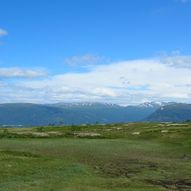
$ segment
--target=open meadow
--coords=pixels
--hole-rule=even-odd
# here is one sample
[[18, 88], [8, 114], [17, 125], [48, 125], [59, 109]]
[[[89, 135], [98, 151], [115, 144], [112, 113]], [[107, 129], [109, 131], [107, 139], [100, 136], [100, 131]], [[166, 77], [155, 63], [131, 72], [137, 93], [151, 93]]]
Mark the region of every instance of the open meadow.
[[100, 191], [172, 191], [191, 191], [191, 123], [129, 123], [127, 124], [99, 125], [67, 126], [57, 127], [50, 126], [46, 127], [22, 128], [0, 128], [0, 191]]

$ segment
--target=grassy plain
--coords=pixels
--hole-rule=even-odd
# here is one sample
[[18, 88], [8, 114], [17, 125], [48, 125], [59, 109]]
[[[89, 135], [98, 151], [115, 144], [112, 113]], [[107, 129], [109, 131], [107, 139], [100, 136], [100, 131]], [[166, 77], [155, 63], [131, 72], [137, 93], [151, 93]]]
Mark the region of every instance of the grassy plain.
[[0, 191], [100, 191], [166, 191], [170, 190], [181, 191], [191, 191], [191, 124], [187, 123], [180, 124], [174, 123], [130, 123], [128, 124], [122, 124], [86, 126], [49, 127], [19, 128], [0, 128]]

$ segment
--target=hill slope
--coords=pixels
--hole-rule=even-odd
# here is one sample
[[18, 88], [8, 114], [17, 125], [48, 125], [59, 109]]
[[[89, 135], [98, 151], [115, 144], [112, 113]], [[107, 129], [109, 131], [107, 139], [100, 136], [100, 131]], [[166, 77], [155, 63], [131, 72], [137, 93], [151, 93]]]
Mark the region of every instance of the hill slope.
[[153, 113], [147, 118], [146, 117], [146, 121], [157, 121], [172, 122], [170, 121], [179, 122], [189, 120], [191, 120], [191, 104], [173, 103], [175, 104], [166, 105], [161, 107]]
[[60, 124], [81, 124], [88, 123], [92, 124], [97, 123], [113, 123], [126, 122], [141, 121], [155, 111], [159, 106], [130, 106], [124, 107], [117, 105], [113, 104], [91, 103], [86, 103], [70, 104], [61, 103], [49, 105], [31, 104], [18, 103], [16, 104], [0, 104], [0, 124], [5, 125], [15, 125], [32, 126], [37, 125]]
[[50, 123], [57, 123], [63, 119], [64, 114], [62, 109], [51, 107], [50, 106], [33, 104], [15, 103], [17, 104], [0, 104], [0, 124], [7, 125], [24, 125], [28, 126], [33, 125], [46, 125]]

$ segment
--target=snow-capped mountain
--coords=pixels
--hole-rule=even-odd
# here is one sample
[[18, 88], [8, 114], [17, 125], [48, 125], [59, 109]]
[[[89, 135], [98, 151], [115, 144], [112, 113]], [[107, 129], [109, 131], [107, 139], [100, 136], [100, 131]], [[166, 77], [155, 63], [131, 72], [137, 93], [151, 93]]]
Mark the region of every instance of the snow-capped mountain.
[[191, 120], [190, 113], [191, 109], [189, 104], [165, 103], [152, 102], [148, 102], [135, 106], [122, 106], [114, 104], [106, 103], [98, 103], [84, 102], [82, 103], [59, 103], [46, 105], [40, 104], [18, 103], [12, 104], [0, 104], [0, 126], [7, 125], [11, 127], [13, 123], [16, 126], [20, 125], [25, 126], [29, 126], [46, 125], [50, 124], [59, 125], [84, 124], [107, 123], [123, 123], [127, 122], [150, 121], [156, 121], [186, 120]]
[[29, 104], [25, 103], [25, 104], [20, 103], [14, 104], [0, 104], [0, 124], [5, 125], [3, 124], [13, 125], [11, 124], [27, 126], [43, 125], [54, 124], [56, 125], [61, 124], [65, 124], [69, 125], [74, 124], [82, 124], [86, 123], [90, 124], [101, 123], [111, 123], [130, 122], [141, 121], [155, 111], [157, 109], [154, 107], [149, 107], [127, 106], [125, 107], [114, 104], [106, 103], [93, 103], [88, 102], [84, 103], [61, 103], [45, 105], [39, 104]]

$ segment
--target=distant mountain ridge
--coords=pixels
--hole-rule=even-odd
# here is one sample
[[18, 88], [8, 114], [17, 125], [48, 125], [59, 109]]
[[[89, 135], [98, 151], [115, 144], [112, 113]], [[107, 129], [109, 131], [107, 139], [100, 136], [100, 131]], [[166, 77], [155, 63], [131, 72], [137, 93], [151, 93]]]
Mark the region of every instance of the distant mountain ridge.
[[172, 103], [174, 104], [169, 104], [162, 106], [156, 110], [156, 111], [146, 118], [146, 121], [152, 121], [175, 122], [181, 122], [189, 120], [191, 120], [191, 104], [179, 103]]
[[66, 103], [44, 104], [18, 103], [0, 104], [0, 126], [30, 126], [53, 125], [68, 125], [91, 124], [122, 123], [129, 122], [152, 121], [173, 121], [178, 122], [182, 121], [191, 120], [191, 104], [185, 104], [170, 102], [172, 103], [168, 103], [160, 102], [162, 103], [148, 102], [134, 106], [121, 106], [116, 104], [104, 103], [94, 103], [87, 102], [83, 103]]
[[18, 103], [0, 104], [0, 125], [8, 125], [12, 126], [16, 125], [31, 126], [35, 126], [53, 124], [57, 125], [62, 124], [68, 125], [77, 124], [85, 124], [90, 123], [88, 124], [103, 123], [110, 123], [131, 122], [140, 121], [144, 119], [156, 110], [160, 105], [156, 105], [151, 107], [137, 106], [122, 106], [114, 104], [106, 103], [90, 103], [67, 103], [45, 104]]

